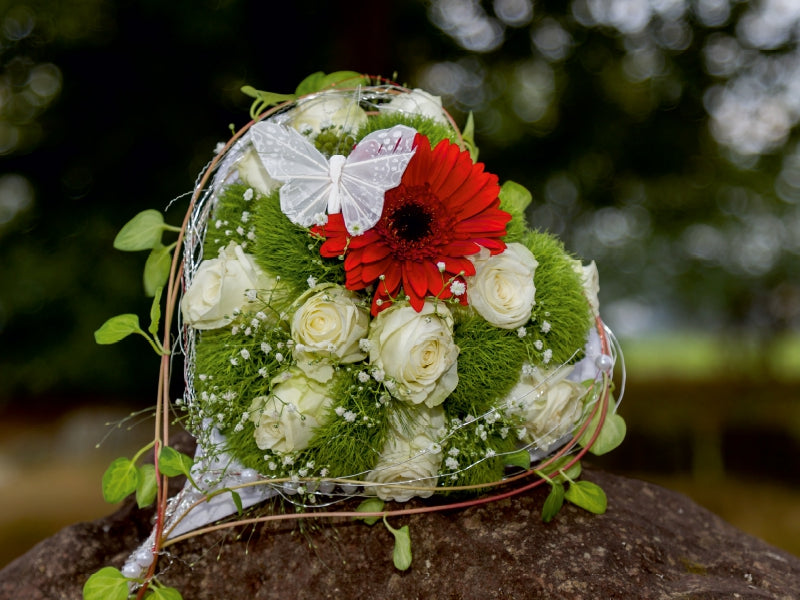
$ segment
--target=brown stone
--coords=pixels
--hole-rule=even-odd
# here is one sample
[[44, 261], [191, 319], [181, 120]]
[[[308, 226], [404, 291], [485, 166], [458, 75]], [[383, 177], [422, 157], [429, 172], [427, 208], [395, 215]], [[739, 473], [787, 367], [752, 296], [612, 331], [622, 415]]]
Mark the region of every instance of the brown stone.
[[[644, 482], [585, 467], [582, 477], [601, 485], [608, 497], [608, 512], [598, 517], [568, 504], [550, 524], [542, 524], [539, 513], [548, 490], [539, 487], [517, 497], [467, 509], [392, 518], [392, 526], [410, 525], [414, 563], [405, 573], [395, 569], [392, 562], [393, 537], [381, 523], [370, 527], [361, 522], [285, 522], [199, 536], [170, 548], [171, 557], [162, 559], [160, 581], [179, 590], [185, 600], [226, 599], [440, 599], [444, 600], [558, 598], [640, 598], [663, 599], [760, 598], [800, 598], [800, 559], [742, 532], [680, 494]], [[151, 512], [138, 510], [130, 503], [109, 517], [68, 527], [0, 570], [0, 599], [78, 599], [87, 576], [106, 565], [120, 567], [131, 550], [148, 534]]]

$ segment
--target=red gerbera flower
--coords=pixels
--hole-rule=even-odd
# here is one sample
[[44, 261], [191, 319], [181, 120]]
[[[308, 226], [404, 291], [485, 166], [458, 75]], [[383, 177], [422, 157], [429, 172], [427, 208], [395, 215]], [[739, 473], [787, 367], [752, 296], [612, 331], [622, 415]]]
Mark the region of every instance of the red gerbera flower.
[[[482, 163], [474, 164], [467, 152], [445, 139], [432, 150], [428, 138], [417, 133], [414, 143], [416, 151], [409, 163], [398, 186], [385, 192], [382, 216], [375, 226], [361, 235], [353, 236], [347, 232], [341, 214], [331, 214], [326, 225], [313, 228], [313, 232], [326, 238], [320, 249], [322, 255], [331, 258], [343, 255], [347, 289], [359, 290], [377, 282], [372, 307], [373, 316], [390, 304], [386, 301], [398, 296], [401, 286], [415, 310], [421, 311], [426, 296], [449, 298], [454, 295], [451, 286], [454, 281], [464, 284], [464, 277], [476, 274], [474, 265], [466, 256], [478, 253], [483, 246], [496, 255], [506, 248], [501, 238], [507, 233], [505, 227], [512, 216], [499, 208], [498, 176], [484, 172]], [[466, 305], [466, 293], [456, 295]], [[456, 291], [463, 291], [463, 285], [456, 285]]]

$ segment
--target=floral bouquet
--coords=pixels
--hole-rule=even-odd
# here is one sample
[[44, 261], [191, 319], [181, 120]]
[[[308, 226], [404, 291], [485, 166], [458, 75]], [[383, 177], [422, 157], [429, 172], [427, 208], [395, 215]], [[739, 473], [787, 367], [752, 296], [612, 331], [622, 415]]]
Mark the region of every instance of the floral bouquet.
[[[145, 336], [163, 357], [162, 391], [169, 378], [170, 320], [174, 309], [180, 319], [179, 350], [184, 354], [185, 396], [174, 403], [199, 446], [193, 459], [168, 447], [166, 390], [159, 401], [155, 465], [135, 465], [139, 457], [115, 460], [104, 478], [104, 491], [112, 502], [135, 490], [139, 502], [159, 501], [154, 532], [119, 571], [104, 569], [90, 580], [159, 591], [154, 561], [164, 546], [224, 519], [277, 495], [298, 506], [298, 517], [314, 517], [316, 510], [357, 495], [366, 498], [358, 509], [364, 518], [392, 515], [384, 503], [444, 495], [443, 507], [489, 501], [547, 482], [552, 488], [541, 517], [549, 522], [566, 499], [596, 513], [605, 511], [605, 496], [595, 484], [579, 480], [579, 458], [588, 450], [605, 453], [623, 440], [625, 427], [611, 395], [611, 373], [618, 355], [613, 337], [599, 318], [597, 268], [574, 259], [554, 236], [528, 227], [524, 215], [532, 195], [517, 183], [500, 181], [477, 160], [471, 117], [462, 132], [434, 95], [347, 72], [308, 77], [291, 96], [244, 89], [254, 100], [251, 122], [220, 148], [199, 181], [183, 227], [169, 228], [156, 210], [140, 213], [121, 231], [114, 244], [122, 250], [150, 249], [144, 284], [154, 297], [149, 336], [131, 314], [112, 318], [95, 334], [99, 343], [111, 343], [134, 331]], [[185, 474], [188, 482], [178, 496], [166, 499], [165, 476]], [[183, 255], [162, 244], [162, 233], [173, 228], [183, 240]], [[162, 289], [166, 290], [164, 339], [159, 341]], [[407, 569], [411, 557], [395, 549], [395, 566]], [[400, 548], [409, 545], [408, 534], [391, 528]]]

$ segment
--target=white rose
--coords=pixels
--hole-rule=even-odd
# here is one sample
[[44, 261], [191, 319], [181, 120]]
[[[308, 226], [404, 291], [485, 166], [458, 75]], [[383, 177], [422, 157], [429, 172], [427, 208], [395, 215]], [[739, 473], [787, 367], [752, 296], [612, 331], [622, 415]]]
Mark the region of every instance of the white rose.
[[562, 437], [571, 432], [581, 417], [583, 408], [582, 399], [587, 390], [583, 385], [567, 379], [573, 368], [556, 368], [544, 370], [534, 367], [521, 376], [520, 380], [512, 389], [503, 402], [508, 415], [522, 419], [525, 432], [521, 440], [526, 443], [533, 443], [541, 449], [545, 449]]
[[441, 97], [432, 95], [426, 91], [419, 89], [415, 89], [410, 92], [396, 95], [387, 103], [380, 106], [380, 110], [392, 111], [396, 110], [402, 112], [421, 115], [432, 119], [446, 125], [448, 121], [443, 111]]
[[271, 290], [275, 285], [274, 279], [263, 271], [255, 262], [252, 255], [245, 253], [239, 244], [232, 242], [226, 248], [220, 249], [218, 258], [205, 260], [200, 264], [182, 300], [181, 305], [184, 321], [196, 329], [215, 329], [227, 325], [233, 320], [235, 311], [259, 305], [251, 299], [254, 293]]
[[292, 376], [288, 378], [274, 385], [269, 395], [256, 397], [249, 408], [250, 420], [255, 423], [254, 438], [259, 449], [280, 452], [293, 452], [307, 447], [316, 427], [323, 423], [327, 409], [331, 402], [326, 388], [315, 381], [306, 377], [299, 371], [293, 371]]
[[249, 186], [262, 195], [267, 196], [280, 185], [280, 182], [272, 179], [257, 154], [254, 148], [250, 147], [245, 152], [239, 161], [237, 167], [240, 178]]
[[294, 315], [291, 324], [291, 334], [294, 341], [293, 355], [298, 366], [309, 376], [321, 382], [326, 382], [333, 376], [333, 364], [358, 362], [368, 356], [360, 347], [360, 340], [366, 337], [369, 324], [369, 309], [359, 304], [360, 299], [356, 294], [338, 285], [328, 284], [314, 288]]
[[287, 124], [306, 135], [316, 135], [324, 128], [334, 126], [339, 127], [346, 132], [357, 131], [367, 120], [366, 112], [360, 108], [352, 94], [343, 95], [329, 93], [300, 100], [291, 115]]
[[371, 364], [384, 371], [387, 378], [392, 378], [396, 384], [391, 390], [392, 394], [400, 400], [415, 404], [425, 403], [430, 408], [442, 403], [458, 384], [457, 361], [459, 350], [453, 340], [453, 320], [449, 311], [443, 304], [426, 301], [418, 314], [410, 305], [397, 304], [383, 311], [372, 321], [369, 335]]
[[599, 273], [595, 261], [593, 261], [587, 265], [583, 265], [578, 261], [573, 261], [573, 269], [581, 276], [585, 295], [589, 303], [593, 317], [599, 315]]
[[[413, 423], [394, 423], [393, 428], [376, 465], [366, 476], [364, 480], [384, 485], [366, 486], [367, 493], [373, 493], [383, 500], [404, 502], [415, 496], [426, 498], [431, 496], [434, 492], [442, 459], [441, 447], [438, 442], [443, 434], [445, 421], [442, 406], [431, 408], [421, 406], [414, 411], [415, 415]], [[411, 486], [418, 489], [397, 488], [397, 484]]]
[[504, 252], [493, 256], [484, 248], [479, 254], [469, 257], [476, 267], [476, 275], [466, 278], [470, 304], [487, 322], [499, 328], [514, 329], [522, 326], [529, 321], [535, 301], [534, 274], [538, 263], [528, 248], [518, 243], [508, 243]]

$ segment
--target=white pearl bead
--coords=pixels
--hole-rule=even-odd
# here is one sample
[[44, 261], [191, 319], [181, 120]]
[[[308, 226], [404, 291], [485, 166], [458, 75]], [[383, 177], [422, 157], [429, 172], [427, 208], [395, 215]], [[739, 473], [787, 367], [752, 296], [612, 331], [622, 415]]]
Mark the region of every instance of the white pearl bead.
[[333, 482], [326, 480], [320, 482], [319, 487], [319, 492], [323, 494], [330, 494], [333, 490], [335, 486]]
[[240, 474], [239, 479], [244, 483], [248, 483], [256, 481], [259, 477], [258, 472], [254, 469], [247, 468], [242, 470]]
[[353, 484], [342, 484], [340, 487], [344, 494], [350, 495], [355, 494], [358, 489], [358, 486]]
[[598, 369], [602, 371], [609, 371], [613, 368], [614, 362], [612, 357], [608, 355], [604, 354], [600, 354], [595, 360], [595, 364]]
[[133, 562], [129, 562], [124, 565], [121, 569], [121, 573], [128, 578], [138, 578], [142, 575], [143, 569], [137, 564]]

